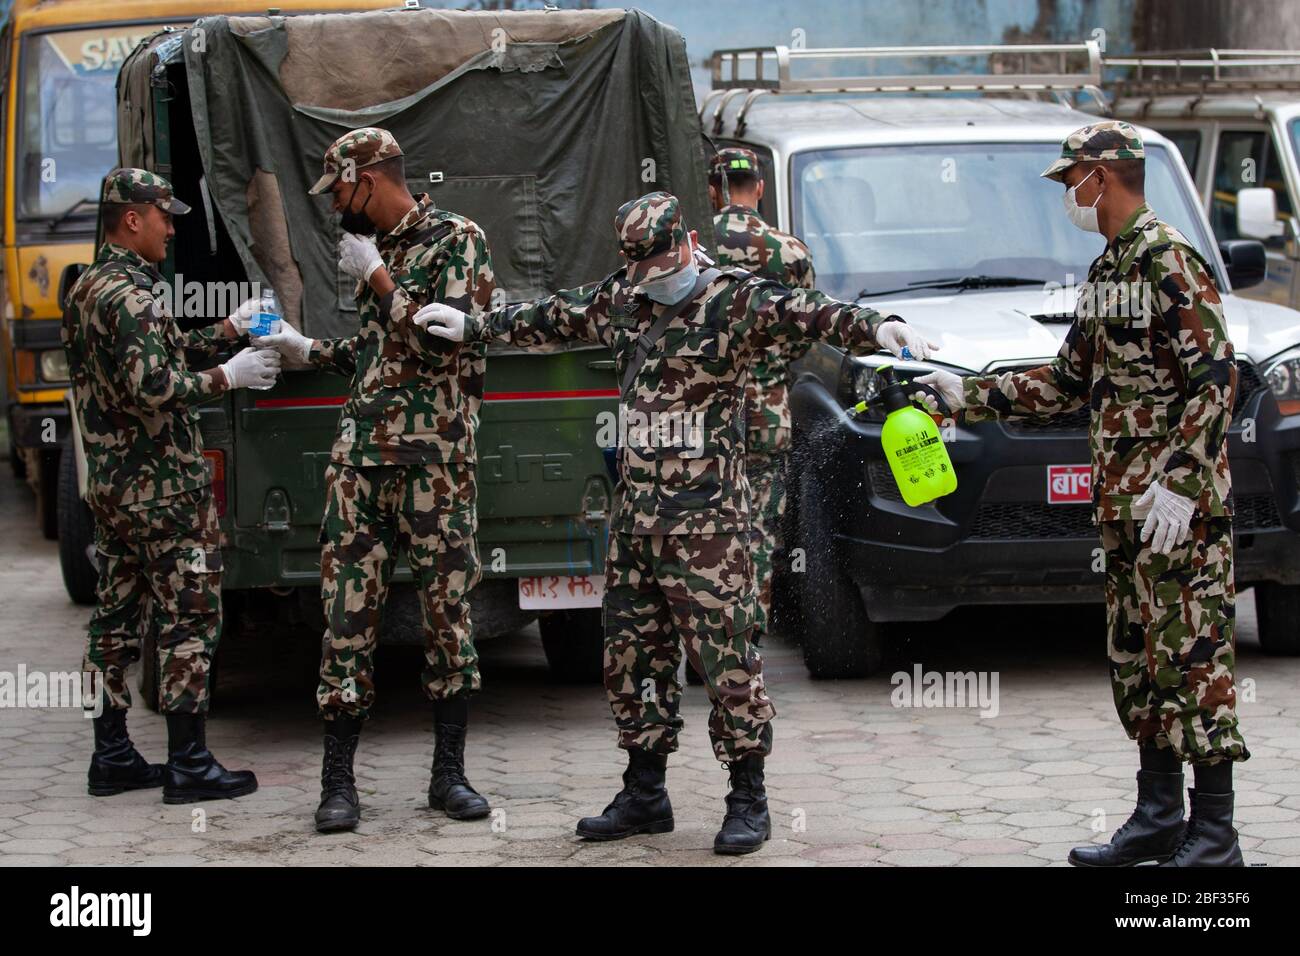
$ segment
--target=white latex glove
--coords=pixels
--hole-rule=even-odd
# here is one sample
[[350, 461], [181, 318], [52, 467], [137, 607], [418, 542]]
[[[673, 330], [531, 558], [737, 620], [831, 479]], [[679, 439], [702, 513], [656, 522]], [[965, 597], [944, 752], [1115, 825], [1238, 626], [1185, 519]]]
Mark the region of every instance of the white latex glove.
[[[965, 406], [963, 381], [961, 377], [945, 370], [935, 370], [924, 375], [916, 377], [913, 382], [929, 386], [938, 392], [950, 410], [954, 413]], [[910, 397], [928, 406], [932, 401], [932, 397], [923, 392], [918, 391]]]
[[281, 318], [280, 324], [281, 332], [262, 337], [250, 336], [250, 343], [261, 349], [273, 349], [287, 361], [286, 367], [293, 368], [308, 367], [308, 357], [314, 340], [303, 335], [286, 320]]
[[1151, 551], [1156, 554], [1168, 554], [1173, 547], [1187, 539], [1190, 533], [1190, 522], [1195, 510], [1196, 502], [1170, 491], [1158, 482], [1152, 482], [1144, 493], [1132, 506], [1137, 511], [1149, 506], [1149, 511], [1140, 533], [1140, 541], [1145, 542], [1150, 541]]
[[250, 324], [252, 317], [260, 310], [260, 298], [251, 298], [244, 302], [233, 312], [227, 318], [239, 332], [246, 331]]
[[457, 342], [463, 341], [467, 316], [464, 312], [442, 303], [433, 303], [423, 307], [416, 312], [413, 318], [415, 323], [425, 329], [429, 334]]
[[697, 247], [693, 249], [693, 257], [697, 266], [701, 271], [715, 266], [716, 262], [701, 249]]
[[247, 387], [268, 387], [274, 384], [280, 369], [281, 359], [279, 352], [271, 349], [260, 349], [251, 346], [244, 349], [220, 366], [231, 389]]
[[[938, 350], [938, 346], [929, 342], [914, 328], [901, 321], [890, 321], [879, 326], [876, 333], [876, 339], [879, 345], [897, 357], [907, 359], [924, 360], [930, 357], [931, 353]], [[903, 354], [904, 347], [908, 350], [908, 355]]]
[[375, 244], [371, 239], [344, 232], [341, 237], [338, 246], [340, 269], [349, 276], [363, 282], [367, 282], [373, 272], [384, 264]]

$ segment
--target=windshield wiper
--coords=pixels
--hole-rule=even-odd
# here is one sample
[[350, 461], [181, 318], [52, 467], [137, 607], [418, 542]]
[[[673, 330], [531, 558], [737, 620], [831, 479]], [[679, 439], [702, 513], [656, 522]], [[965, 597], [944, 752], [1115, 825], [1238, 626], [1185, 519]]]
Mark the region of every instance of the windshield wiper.
[[922, 289], [955, 289], [960, 290], [1046, 284], [1045, 280], [1025, 277], [1005, 276], [974, 275], [943, 279], [925, 280], [909, 283], [905, 287], [887, 290], [873, 291], [864, 289], [859, 292], [857, 298], [865, 298], [897, 294]]
[[59, 226], [68, 220], [82, 207], [88, 205], [93, 205], [97, 207], [99, 203], [98, 199], [84, 198], [73, 202], [70, 206], [57, 216], [50, 221], [48, 225], [48, 231], [53, 232], [57, 230]]

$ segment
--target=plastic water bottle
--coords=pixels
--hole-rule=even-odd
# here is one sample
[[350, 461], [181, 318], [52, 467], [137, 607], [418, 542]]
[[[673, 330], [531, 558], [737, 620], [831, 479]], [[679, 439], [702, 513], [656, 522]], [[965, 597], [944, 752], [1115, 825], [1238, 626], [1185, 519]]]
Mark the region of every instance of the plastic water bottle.
[[[282, 314], [278, 298], [274, 290], [268, 286], [263, 288], [258, 309], [250, 319], [248, 331], [251, 336], [257, 337], [278, 334], [281, 328], [281, 318]], [[274, 386], [257, 387], [257, 390], [268, 390]]]

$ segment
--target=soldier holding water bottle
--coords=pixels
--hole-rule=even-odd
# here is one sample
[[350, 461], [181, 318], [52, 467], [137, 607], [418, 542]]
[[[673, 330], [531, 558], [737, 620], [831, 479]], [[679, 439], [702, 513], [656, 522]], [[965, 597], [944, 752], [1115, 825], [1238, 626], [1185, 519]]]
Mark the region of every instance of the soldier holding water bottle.
[[[164, 280], [158, 269], [174, 231], [170, 217], [189, 212], [164, 178], [140, 169], [119, 168], [104, 179], [101, 204], [105, 238], [95, 261], [69, 291], [62, 332], [87, 470], [87, 501], [93, 515], [100, 574], [83, 667], [103, 675], [104, 711], [94, 722], [95, 749], [88, 775], [89, 793], [99, 796], [164, 785], [164, 802], [177, 803], [250, 794], [258, 785], [251, 771], [227, 772], [206, 748], [204, 723], [208, 702], [208, 675], [222, 626], [220, 534], [195, 406], [235, 388], [273, 385], [281, 361], [277, 353], [248, 347], [202, 372], [189, 369], [183, 350], [199, 351], [213, 359], [241, 341], [238, 325], [251, 311], [249, 302], [218, 324], [184, 333], [153, 291]], [[132, 701], [124, 672], [140, 653], [140, 636], [150, 614], [158, 626], [160, 705], [168, 726], [168, 764], [149, 764], [135, 749], [126, 731], [126, 710]]]

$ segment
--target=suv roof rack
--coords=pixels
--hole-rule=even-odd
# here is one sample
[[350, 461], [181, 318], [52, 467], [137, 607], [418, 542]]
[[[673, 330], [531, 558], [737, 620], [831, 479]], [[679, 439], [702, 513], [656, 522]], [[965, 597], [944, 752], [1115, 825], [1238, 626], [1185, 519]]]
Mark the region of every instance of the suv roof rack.
[[1219, 92], [1300, 91], [1300, 50], [1206, 49], [1135, 53], [1130, 56], [1105, 58], [1105, 67], [1127, 68], [1127, 75], [1110, 81], [1107, 85], [1116, 97], [1127, 96], [1174, 94], [1202, 95]]
[[[714, 100], [718, 100], [713, 116], [713, 134], [721, 133], [725, 108], [734, 97], [745, 92], [746, 99], [736, 118], [736, 134], [743, 132], [748, 111], [757, 97], [767, 94], [830, 94], [868, 92], [967, 92], [1028, 94], [1086, 92], [1105, 110], [1107, 104], [1101, 91], [1102, 67], [1100, 47], [1095, 40], [1069, 44], [1026, 44], [836, 48], [792, 48], [784, 45], [719, 49], [711, 55], [712, 88], [701, 108], [701, 120]], [[792, 76], [792, 64], [813, 61], [935, 60], [940, 58], [981, 56], [988, 57], [988, 72], [979, 74], [943, 73], [892, 74], [864, 74], [841, 76]], [[1057, 72], [1033, 72], [1028, 58], [1056, 57]], [[1000, 68], [1002, 58], [1019, 57], [1019, 72]]]

